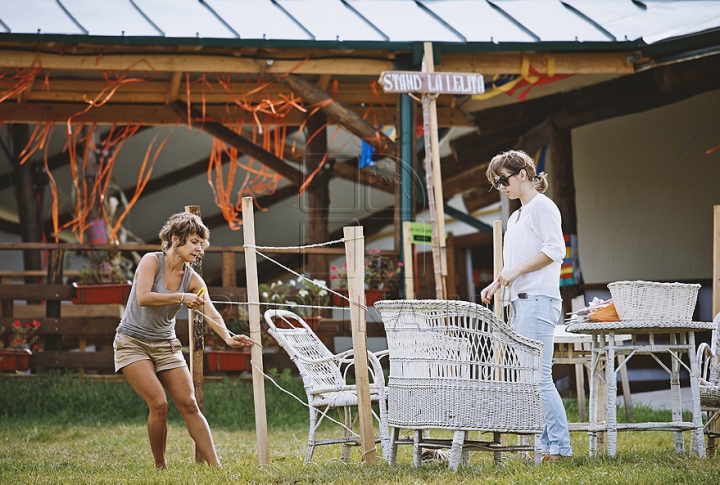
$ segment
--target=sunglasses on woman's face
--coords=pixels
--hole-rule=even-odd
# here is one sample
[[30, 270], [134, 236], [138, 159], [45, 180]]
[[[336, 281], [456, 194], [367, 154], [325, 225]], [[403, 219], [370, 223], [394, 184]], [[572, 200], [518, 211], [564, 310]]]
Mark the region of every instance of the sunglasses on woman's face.
[[500, 187], [505, 187], [509, 186], [509, 179], [518, 174], [519, 174], [519, 171], [512, 174], [505, 176], [495, 177], [493, 185], [498, 191], [502, 188]]

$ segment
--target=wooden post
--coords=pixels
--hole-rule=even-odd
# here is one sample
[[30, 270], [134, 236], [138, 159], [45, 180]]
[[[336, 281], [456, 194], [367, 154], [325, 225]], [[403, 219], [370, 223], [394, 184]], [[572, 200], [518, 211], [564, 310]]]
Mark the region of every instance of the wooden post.
[[[503, 265], [503, 229], [501, 220], [496, 220], [493, 224], [493, 276], [496, 281], [502, 271]], [[504, 311], [502, 297], [502, 288], [499, 288], [494, 295], [494, 313], [504, 321]]]
[[255, 235], [253, 201], [252, 197], [243, 197], [242, 202], [243, 230], [245, 249], [245, 258], [250, 336], [255, 343], [251, 349], [252, 375], [254, 399], [258, 464], [265, 467], [269, 463], [266, 410], [262, 354], [261, 339], [261, 320], [259, 301], [259, 293], [255, 244]]
[[[326, 160], [322, 168], [314, 177], [315, 184], [312, 190], [307, 190], [307, 225], [306, 244], [315, 244], [329, 241], [330, 188], [329, 184], [332, 174], [333, 160]], [[307, 118], [306, 131], [307, 129], [305, 157], [306, 173], [309, 174], [316, 170], [322, 160], [328, 156], [327, 129], [327, 117], [324, 112], [320, 111]], [[324, 254], [309, 254], [307, 258], [307, 270], [311, 277], [326, 280], [328, 276], [330, 257]]]
[[[434, 189], [437, 231], [439, 236], [440, 263], [441, 267], [443, 298], [447, 298], [448, 291], [446, 281], [446, 277], [448, 273], [445, 235], [444, 216], [444, 203], [440, 162], [436, 98], [434, 95], [429, 101], [429, 121], [431, 150], [432, 172], [432, 178]], [[434, 61], [431, 42], [424, 42], [423, 72], [434, 73]], [[430, 95], [424, 94], [423, 97]]]
[[456, 258], [454, 235], [452, 232], [447, 235], [445, 256], [447, 260], [451, 262], [451, 267], [454, 271], [446, 271], [445, 286], [445, 295], [446, 299], [459, 299], [457, 280], [457, 268], [455, 264], [455, 256]]
[[[189, 310], [188, 327], [189, 325], [189, 368], [193, 383], [196, 401], [201, 412], [204, 412], [204, 380], [203, 376], [204, 358], [204, 318], [202, 314], [193, 310]], [[192, 441], [192, 455], [196, 463], [201, 463], [205, 461], [205, 458], [197, 447], [195, 441]], [[202, 254], [192, 263], [192, 268], [201, 276], [203, 275], [202, 268]], [[185, 212], [201, 217], [200, 207], [195, 205], [191, 205], [184, 208]]]
[[711, 317], [714, 318], [720, 311], [720, 205], [715, 205], [713, 209], [714, 217], [713, 246], [713, 275], [712, 298], [712, 313]]
[[[712, 319], [720, 312], [720, 205], [715, 205], [713, 208], [714, 221], [713, 228], [713, 274], [712, 297]], [[708, 450], [711, 450], [712, 455], [708, 454], [710, 456], [715, 456], [717, 445], [717, 438], [713, 438], [712, 442], [708, 441]], [[711, 431], [720, 431], [720, 420], [715, 419], [708, 429]]]
[[358, 414], [360, 425], [360, 433], [363, 462], [371, 465], [376, 463], [376, 455], [373, 423], [372, 418], [368, 369], [366, 335], [366, 318], [364, 284], [365, 255], [364, 250], [363, 226], [344, 227], [344, 233], [346, 253], [348, 289], [350, 304], [350, 311], [355, 373], [358, 402]]
[[[47, 284], [51, 285], [56, 284], [62, 284], [63, 272], [64, 249], [55, 249], [50, 251], [47, 269]], [[50, 335], [41, 336], [39, 346], [40, 350], [60, 351], [61, 347], [62, 335], [52, 334]], [[51, 318], [61, 318], [61, 301], [57, 300], [48, 300], [46, 303], [46, 317]]]
[[405, 282], [405, 297], [407, 300], [411, 300], [415, 299], [414, 288], [414, 276], [413, 267], [414, 269], [413, 247], [411, 239], [411, 229], [412, 221], [405, 221], [403, 224], [402, 234], [403, 232], [403, 258], [404, 256], [403, 266]]
[[235, 257], [235, 253], [231, 251], [224, 251], [221, 253], [222, 263], [222, 283], [223, 287], [237, 287], [237, 273]]
[[[424, 136], [425, 142], [425, 159], [426, 185], [430, 215], [430, 222], [433, 228], [433, 255], [435, 279], [436, 299], [443, 299], [447, 297], [446, 277], [447, 273], [447, 263], [444, 222], [444, 214], [442, 190], [442, 182], [438, 149], [437, 120], [437, 112], [435, 100], [435, 96], [424, 92], [422, 96]], [[424, 45], [423, 72], [434, 72], [433, 56], [431, 43], [427, 42]]]

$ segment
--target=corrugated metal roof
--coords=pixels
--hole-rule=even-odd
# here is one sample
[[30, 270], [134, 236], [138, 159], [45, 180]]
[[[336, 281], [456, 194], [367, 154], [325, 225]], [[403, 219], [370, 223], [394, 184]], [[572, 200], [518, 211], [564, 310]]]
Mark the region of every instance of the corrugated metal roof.
[[720, 0], [372, 0], [22, 0], [0, 0], [0, 36], [22, 34], [65, 35], [91, 42], [94, 36], [139, 38], [138, 43], [153, 43], [153, 38], [174, 39], [179, 43], [186, 39], [213, 39], [215, 45], [243, 41], [267, 41], [397, 43], [428, 41], [447, 44], [496, 45], [506, 43], [518, 44], [567, 43], [567, 49], [582, 48], [585, 43], [611, 48], [619, 43], [635, 42], [639, 46], [720, 27]]

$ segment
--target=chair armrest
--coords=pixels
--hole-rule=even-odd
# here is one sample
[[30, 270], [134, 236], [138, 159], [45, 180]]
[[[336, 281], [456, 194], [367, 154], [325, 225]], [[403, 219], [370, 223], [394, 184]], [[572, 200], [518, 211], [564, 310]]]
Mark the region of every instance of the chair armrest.
[[348, 350], [341, 353], [333, 355], [329, 357], [316, 359], [309, 359], [298, 354], [297, 353], [294, 357], [298, 360], [308, 363], [316, 364], [320, 363], [336, 361], [345, 362], [347, 356], [352, 354], [352, 350]]

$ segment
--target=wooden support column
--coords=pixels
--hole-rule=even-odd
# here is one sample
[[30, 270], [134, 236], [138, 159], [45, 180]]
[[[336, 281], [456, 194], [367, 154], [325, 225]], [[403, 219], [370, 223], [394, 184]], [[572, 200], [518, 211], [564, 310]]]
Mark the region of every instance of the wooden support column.
[[[204, 411], [203, 363], [204, 355], [204, 316], [200, 313], [189, 309], [189, 316], [188, 320], [189, 330], [189, 342], [190, 356], [189, 360], [190, 368], [196, 400], [200, 411]], [[196, 463], [204, 462], [205, 458], [197, 447], [194, 441], [192, 441], [192, 452], [193, 458]], [[192, 268], [201, 276], [203, 275], [202, 268], [202, 254], [192, 263]], [[192, 205], [184, 208], [186, 213], [190, 213], [200, 217], [201, 215], [200, 207]]]
[[235, 257], [235, 253], [231, 251], [224, 251], [221, 256], [222, 260], [222, 268], [221, 272], [222, 276], [222, 283], [223, 287], [237, 287], [237, 273]]
[[[307, 192], [308, 199], [307, 230], [306, 244], [313, 244], [321, 243], [329, 241], [329, 207], [330, 203], [329, 182], [333, 172], [334, 160], [327, 160], [328, 155], [327, 132], [327, 116], [321, 110], [308, 118], [306, 127], [307, 133], [306, 140], [312, 137], [310, 141], [306, 142], [305, 153], [306, 172], [308, 175], [314, 172], [324, 160], [324, 164], [314, 177], [315, 182], [313, 190]], [[307, 270], [312, 277], [326, 280], [326, 276], [329, 271], [329, 256], [322, 254], [309, 254], [307, 261]]]
[[[574, 182], [571, 133], [571, 129], [562, 129], [554, 127], [550, 133], [549, 159], [550, 185], [554, 201], [561, 212], [563, 234], [577, 234], [576, 192]], [[561, 286], [561, 296], [563, 300], [563, 316], [571, 310], [571, 302], [580, 292], [578, 285]]]
[[[47, 270], [47, 285], [58, 285], [62, 284], [63, 274], [64, 249], [55, 249], [50, 251]], [[51, 351], [59, 351], [61, 348], [61, 335], [55, 334], [50, 334], [40, 338], [40, 350]], [[57, 300], [48, 300], [46, 303], [46, 317], [51, 318], [61, 318], [61, 301]]]
[[356, 386], [358, 401], [358, 415], [360, 426], [360, 436], [363, 462], [371, 465], [376, 463], [376, 454], [368, 372], [366, 319], [364, 281], [365, 256], [364, 245], [363, 226], [344, 227], [344, 234], [347, 264], [348, 289], [350, 304], [350, 311]]
[[[220, 123], [208, 120], [204, 120], [200, 112], [194, 109], [190, 110], [191, 121], [192, 125], [199, 129], [204, 131], [211, 135], [236, 148], [242, 153], [254, 158], [259, 162], [278, 173], [294, 185], [298, 187], [301, 185], [304, 174], [287, 163], [283, 160], [247, 139]], [[170, 105], [175, 112], [184, 118], [187, 116], [187, 105], [179, 100]]]
[[[33, 174], [34, 166], [32, 160], [27, 160], [23, 165], [19, 165], [20, 155], [28, 142], [28, 124], [11, 124], [10, 128], [12, 143], [14, 173], [15, 189], [22, 242], [41, 242], [41, 230], [38, 204], [35, 195], [35, 190], [33, 182]], [[23, 250], [23, 264], [24, 270], [42, 270], [42, 261], [41, 252], [37, 250]], [[40, 283], [40, 277], [25, 277], [25, 283]], [[28, 300], [28, 304], [37, 303], [36, 301]]]
[[287, 86], [300, 96], [307, 104], [316, 105], [322, 105], [321, 110], [334, 122], [341, 125], [346, 129], [371, 145], [380, 152], [394, 154], [398, 146], [379, 130], [367, 122], [358, 115], [333, 99], [326, 92], [297, 75], [289, 75], [277, 79]]

